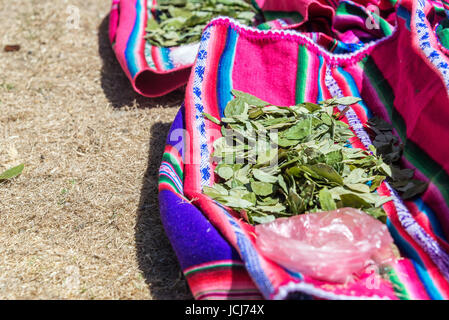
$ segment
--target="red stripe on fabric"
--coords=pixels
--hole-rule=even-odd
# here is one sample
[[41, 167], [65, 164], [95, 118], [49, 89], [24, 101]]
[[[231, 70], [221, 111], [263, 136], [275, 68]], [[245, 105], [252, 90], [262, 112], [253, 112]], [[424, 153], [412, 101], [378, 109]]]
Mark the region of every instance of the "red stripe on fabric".
[[320, 75], [319, 74], [320, 87], [323, 98], [323, 100], [326, 100], [332, 98], [332, 95], [327, 87], [325, 80], [326, 73], [328, 66], [324, 59], [323, 58], [323, 62]]
[[154, 14], [156, 14], [157, 8], [157, 0], [147, 0], [152, 2], [151, 12]]
[[111, 44], [115, 41], [116, 35], [119, 19], [119, 4], [120, 0], [113, 0], [112, 2], [111, 9], [109, 17], [109, 39]]
[[185, 127], [187, 135], [186, 140], [185, 166], [184, 192], [188, 197], [192, 199], [194, 194], [195, 194], [201, 190], [200, 163], [200, 155], [198, 151], [199, 148], [195, 142], [199, 141], [199, 135], [195, 126], [195, 116], [196, 110], [193, 97], [193, 84], [194, 72], [192, 72], [186, 88], [185, 111]]
[[236, 260], [232, 260], [226, 259], [228, 260], [216, 260], [192, 266], [185, 269], [183, 271], [186, 275], [191, 272], [195, 272], [200, 269], [205, 268], [221, 267], [223, 265], [231, 265], [236, 268], [239, 267], [244, 267], [244, 265], [242, 261]]
[[434, 233], [432, 226], [426, 214], [420, 211], [415, 203], [408, 201], [405, 202], [404, 202], [407, 208], [408, 208], [414, 219], [434, 240], [438, 240], [438, 236]]
[[[207, 64], [205, 69], [204, 78], [202, 89], [203, 105], [205, 111], [218, 119], [220, 118], [217, 96], [217, 81], [219, 65], [220, 60], [226, 45], [227, 32], [229, 32], [228, 27], [221, 25], [216, 27], [216, 31], [212, 35], [209, 43]], [[208, 139], [208, 145], [209, 153], [213, 154], [213, 142], [217, 139], [222, 136], [221, 131], [221, 126], [216, 124], [211, 121], [206, 120], [205, 122]], [[215, 178], [214, 170], [216, 166], [216, 163], [211, 163], [211, 175], [214, 176], [213, 182]]]
[[172, 192], [177, 196], [184, 201], [188, 201], [188, 199], [181, 194], [170, 184], [166, 182], [159, 182], [158, 186], [158, 190], [159, 192], [165, 190], [171, 191]]
[[176, 160], [181, 168], [183, 168], [184, 165], [183, 160], [180, 154], [178, 149], [171, 145], [166, 145], [164, 152], [164, 153], [168, 153], [172, 156], [176, 158]]
[[[353, 66], [347, 66], [349, 67], [344, 67], [344, 70], [349, 73], [353, 80], [355, 84], [357, 90], [359, 94], [361, 93], [363, 86], [363, 78], [361, 74], [362, 73], [356, 72], [360, 69], [356, 68], [351, 67]], [[352, 104], [352, 108], [360, 120], [363, 125], [365, 125], [368, 120], [368, 118], [365, 110], [362, 105], [358, 103], [353, 105]], [[350, 90], [349, 92], [348, 90], [348, 95], [353, 95]]]
[[[143, 70], [148, 68], [149, 67], [146, 59], [145, 53], [146, 39], [145, 40], [147, 21], [148, 21], [147, 10], [147, 0], [143, 0], [141, 13], [141, 17], [140, 18], [142, 21], [141, 29], [139, 31], [139, 35], [138, 37], [139, 41], [139, 45], [136, 53], [138, 57], [138, 63], [139, 69], [137, 70]], [[136, 76], [138, 73], [137, 71]]]
[[151, 46], [151, 56], [157, 71], [164, 71], [163, 63], [159, 48], [155, 46]]
[[319, 63], [320, 65], [319, 59], [317, 55], [312, 53], [309, 53], [308, 62], [308, 69], [312, 72], [316, 72], [316, 76], [315, 74], [307, 77], [306, 81], [305, 102], [314, 102], [317, 100], [318, 92], [318, 84], [316, 80], [319, 76]]
[[[343, 93], [344, 96], [353, 96], [353, 94], [346, 78], [339, 72], [337, 68], [333, 68], [332, 73], [335, 80], [338, 84]], [[350, 106], [356, 114], [361, 123], [365, 125], [368, 119], [364, 109], [361, 105], [357, 104]], [[359, 93], [362, 86], [360, 78], [355, 77], [353, 73], [349, 70], [350, 75], [354, 81]]]
[[208, 296], [202, 297], [201, 293], [206, 291], [210, 295], [212, 295], [214, 291], [217, 292], [229, 291], [229, 296], [231, 296], [238, 293], [232, 293], [232, 291], [240, 291], [241, 296], [248, 294], [253, 295], [257, 294], [258, 290], [254, 283], [248, 274], [245, 268], [241, 266], [221, 266], [216, 268], [203, 270], [192, 273], [186, 276], [187, 281], [195, 298], [197, 299], [201, 298], [205, 298]]

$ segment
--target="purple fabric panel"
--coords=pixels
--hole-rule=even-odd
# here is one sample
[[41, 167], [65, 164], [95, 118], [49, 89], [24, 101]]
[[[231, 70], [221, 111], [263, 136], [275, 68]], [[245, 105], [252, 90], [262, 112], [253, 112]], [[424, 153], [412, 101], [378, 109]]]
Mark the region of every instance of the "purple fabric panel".
[[175, 119], [172, 124], [168, 133], [166, 143], [168, 145], [170, 145], [178, 149], [178, 151], [182, 158], [182, 161], [185, 161], [185, 151], [184, 132], [188, 132], [184, 128], [184, 115], [185, 113], [184, 102], [176, 115]]
[[[181, 266], [184, 269], [203, 263], [220, 260], [227, 260], [231, 259], [241, 261], [240, 257], [236, 250], [231, 246], [197, 208], [179, 197], [171, 191], [162, 189], [159, 193], [159, 198], [161, 219], [167, 235], [177, 256]], [[181, 131], [184, 127], [184, 106], [182, 106], [176, 116], [169, 132], [167, 139], [167, 144], [174, 146], [183, 146]], [[184, 148], [177, 148], [184, 159]]]
[[[184, 116], [185, 110], [184, 105], [183, 103], [175, 118], [172, 124], [168, 135], [166, 140], [166, 144], [169, 145], [174, 146], [181, 145], [180, 142], [182, 141], [183, 137], [181, 134], [181, 130], [184, 130]], [[180, 148], [177, 149], [184, 160], [184, 147]]]
[[221, 235], [214, 227], [195, 206], [183, 200], [177, 196], [171, 191], [167, 190], [163, 190], [159, 192], [159, 198], [161, 219], [167, 235], [178, 258], [182, 269], [203, 263], [220, 260], [227, 260], [231, 259], [241, 261], [239, 255], [236, 251]]

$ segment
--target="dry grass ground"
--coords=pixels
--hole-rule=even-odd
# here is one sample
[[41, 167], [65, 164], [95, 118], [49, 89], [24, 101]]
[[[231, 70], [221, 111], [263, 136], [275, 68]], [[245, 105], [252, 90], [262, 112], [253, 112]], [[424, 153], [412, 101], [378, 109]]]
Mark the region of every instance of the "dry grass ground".
[[[162, 99], [146, 99], [135, 94], [115, 59], [107, 41], [107, 18], [110, 0], [0, 0], [0, 139], [0, 171], [19, 163], [25, 163], [25, 171], [17, 179], [0, 185], [0, 299], [187, 299], [191, 297], [173, 252], [161, 226], [157, 198], [157, 173], [166, 134], [183, 98], [183, 92], [176, 92]], [[2, 52], [6, 44], [21, 44], [19, 52]], [[77, 11], [79, 9], [79, 29], [74, 29]]]

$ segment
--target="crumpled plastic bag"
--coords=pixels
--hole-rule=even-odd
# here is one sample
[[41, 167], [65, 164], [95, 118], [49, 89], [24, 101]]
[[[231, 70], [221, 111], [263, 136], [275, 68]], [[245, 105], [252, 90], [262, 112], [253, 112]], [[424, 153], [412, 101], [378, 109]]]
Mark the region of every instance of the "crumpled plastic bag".
[[332, 211], [304, 214], [288, 218], [279, 218], [272, 222], [255, 226], [257, 238], [256, 243], [263, 255], [290, 270], [304, 274], [319, 280], [343, 283], [351, 279], [352, 275], [361, 271], [371, 262], [381, 265], [391, 262], [395, 259], [393, 248], [393, 240], [385, 224], [363, 212], [353, 208], [343, 208]]

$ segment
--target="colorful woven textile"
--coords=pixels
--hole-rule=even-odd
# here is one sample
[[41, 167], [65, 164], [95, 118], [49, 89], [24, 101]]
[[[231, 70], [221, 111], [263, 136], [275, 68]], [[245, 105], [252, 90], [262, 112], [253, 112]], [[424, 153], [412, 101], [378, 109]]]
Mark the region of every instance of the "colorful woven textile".
[[[449, 131], [447, 127], [449, 120], [449, 62], [446, 37], [446, 2], [421, 0], [349, 1], [266, 0], [258, 2], [260, 8], [276, 15], [279, 10], [285, 13], [296, 12], [302, 18], [294, 21], [276, 17], [286, 23], [283, 30], [260, 30], [276, 27], [276, 23], [257, 29], [243, 26], [228, 18], [215, 18], [204, 31], [195, 63], [187, 85], [185, 103], [174, 122], [168, 137], [160, 173], [160, 204], [163, 223], [191, 289], [196, 299], [241, 298], [266, 299], [307, 298], [342, 299], [449, 299]], [[384, 205], [388, 218], [387, 225], [404, 258], [397, 262], [386, 277], [381, 278], [371, 269], [350, 283], [337, 284], [318, 281], [304, 275], [291, 272], [268, 260], [259, 253], [254, 241], [254, 228], [202, 193], [203, 186], [211, 185], [216, 178], [211, 160], [212, 142], [220, 136], [219, 126], [201, 117], [204, 111], [220, 119], [226, 105], [232, 98], [231, 89], [248, 92], [276, 105], [291, 105], [305, 101], [315, 102], [337, 96], [357, 96], [364, 99], [345, 114], [345, 118], [359, 138], [350, 141], [354, 147], [367, 148], [372, 143], [363, 128], [367, 120], [376, 114], [394, 125], [396, 133], [405, 145], [403, 166], [415, 169], [417, 177], [430, 183], [427, 191], [419, 198], [412, 201], [402, 201], [386, 182], [380, 186], [378, 193], [393, 196], [394, 200]]]
[[194, 44], [180, 47], [166, 48], [155, 47], [149, 44], [144, 37], [148, 19], [152, 19], [152, 13], [157, 0], [113, 0], [109, 20], [109, 38], [117, 58], [136, 91], [145, 96], [152, 97], [161, 96], [170, 92], [186, 84], [197, 52], [198, 44]]
[[[199, 47], [199, 43], [194, 43], [177, 47], [166, 48], [154, 46], [145, 40], [145, 30], [149, 19], [155, 19], [157, 12], [157, 0], [113, 0], [109, 20], [109, 38], [118, 60], [129, 79], [133, 87], [139, 94], [150, 97], [162, 96], [186, 84]], [[285, 12], [267, 11], [265, 14], [267, 22], [257, 27], [263, 29], [277, 29], [288, 28], [303, 20], [302, 15], [296, 12]]]

